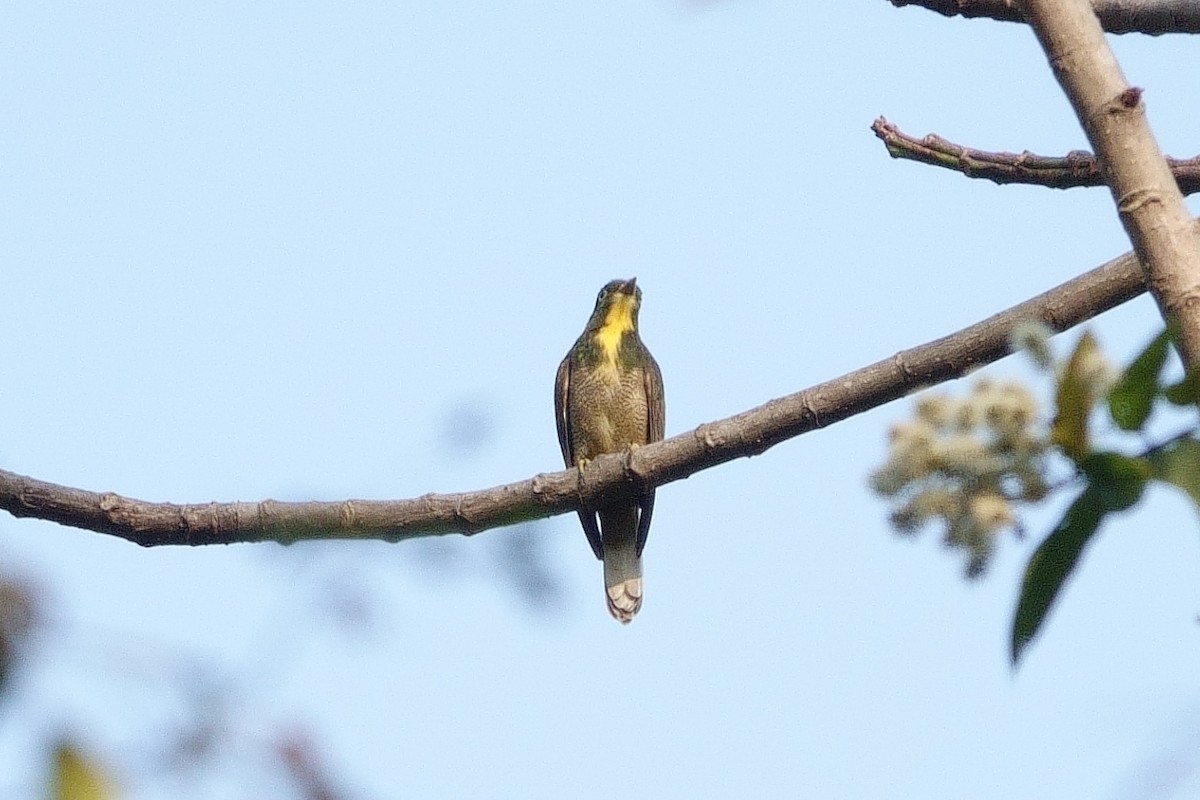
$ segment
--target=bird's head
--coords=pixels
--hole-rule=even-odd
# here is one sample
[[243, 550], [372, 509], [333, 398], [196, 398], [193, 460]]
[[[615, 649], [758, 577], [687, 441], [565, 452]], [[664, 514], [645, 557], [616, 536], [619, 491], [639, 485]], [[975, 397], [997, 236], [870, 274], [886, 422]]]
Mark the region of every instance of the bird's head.
[[642, 295], [641, 289], [636, 285], [636, 277], [626, 280], [614, 280], [605, 285], [598, 294], [594, 311], [588, 325], [589, 330], [606, 331], [611, 335], [617, 336], [627, 331], [636, 331], [638, 316]]

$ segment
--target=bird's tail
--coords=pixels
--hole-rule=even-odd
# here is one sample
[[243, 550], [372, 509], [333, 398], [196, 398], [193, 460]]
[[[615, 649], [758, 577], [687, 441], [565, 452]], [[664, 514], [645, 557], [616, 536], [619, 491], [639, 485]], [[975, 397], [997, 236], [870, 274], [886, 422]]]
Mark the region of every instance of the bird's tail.
[[641, 559], [637, 551], [636, 540], [638, 509], [634, 504], [622, 507], [603, 510], [600, 514], [603, 545], [604, 573], [608, 608], [612, 616], [623, 624], [629, 623], [641, 608], [643, 588]]

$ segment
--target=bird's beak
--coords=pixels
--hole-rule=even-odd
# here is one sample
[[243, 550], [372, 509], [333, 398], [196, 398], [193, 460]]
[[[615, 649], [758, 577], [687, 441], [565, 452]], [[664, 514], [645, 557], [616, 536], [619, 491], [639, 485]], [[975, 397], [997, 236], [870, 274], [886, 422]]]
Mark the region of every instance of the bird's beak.
[[621, 286], [621, 292], [625, 294], [634, 294], [636, 291], [636, 277], [632, 277]]

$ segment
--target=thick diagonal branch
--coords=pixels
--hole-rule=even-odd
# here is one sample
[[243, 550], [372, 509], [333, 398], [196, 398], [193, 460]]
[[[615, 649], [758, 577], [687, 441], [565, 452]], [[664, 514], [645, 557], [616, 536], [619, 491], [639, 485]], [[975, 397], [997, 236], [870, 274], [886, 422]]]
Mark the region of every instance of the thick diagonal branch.
[[[1200, 33], [1200, 2], [1196, 0], [1092, 0], [1092, 6], [1105, 31], [1116, 34], [1137, 33], [1156, 35], [1171, 33]], [[949, 16], [982, 17], [1003, 21], [1023, 22], [1024, 18], [1018, 0], [888, 0], [896, 7], [915, 5]]]
[[913, 348], [840, 377], [627, 454], [603, 456], [590, 463], [582, 475], [576, 468], [474, 492], [430, 495], [399, 501], [281, 502], [177, 504], [147, 502], [109, 493], [98, 494], [0, 471], [0, 507], [19, 517], [32, 517], [122, 537], [142, 545], [191, 545], [331, 538], [395, 540], [446, 533], [472, 534], [486, 529], [549, 516], [683, 479], [697, 471], [738, 458], [756, 455], [785, 440], [847, 418], [903, 396], [920, 388], [954, 378], [1007, 354], [1012, 327], [1025, 320], [1041, 320], [1056, 331], [1064, 330], [1143, 293], [1142, 273], [1133, 254], [1126, 254], [1054, 289], [949, 336]]
[[[1059, 189], [1106, 186], [1095, 156], [1087, 151], [1074, 151], [1064, 156], [1043, 156], [1027, 152], [1017, 153], [984, 151], [960, 145], [933, 134], [918, 138], [905, 133], [886, 119], [880, 116], [870, 128], [884, 144], [892, 158], [912, 160], [960, 172], [968, 177], [990, 180], [998, 184], [1027, 184]], [[1181, 192], [1186, 195], [1200, 192], [1200, 155], [1189, 159], [1166, 158], [1167, 163]]]
[[1024, 0], [1027, 17], [1097, 156], [1120, 217], [1146, 275], [1146, 281], [1165, 319], [1178, 325], [1181, 356], [1188, 370], [1200, 370], [1200, 231], [1194, 223], [1151, 130], [1142, 100], [1142, 90], [1129, 86], [1087, 0]]

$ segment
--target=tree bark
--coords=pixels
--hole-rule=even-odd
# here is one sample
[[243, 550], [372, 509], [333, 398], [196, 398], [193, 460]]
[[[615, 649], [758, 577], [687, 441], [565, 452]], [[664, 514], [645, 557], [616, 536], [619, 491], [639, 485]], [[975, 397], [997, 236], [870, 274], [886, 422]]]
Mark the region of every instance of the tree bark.
[[1099, 160], [1101, 170], [1111, 190], [1121, 220], [1146, 273], [1146, 282], [1166, 320], [1179, 326], [1177, 342], [1188, 371], [1200, 369], [1200, 235], [1154, 137], [1146, 117], [1141, 89], [1129, 86], [1088, 0], [1024, 0], [1027, 17]]

